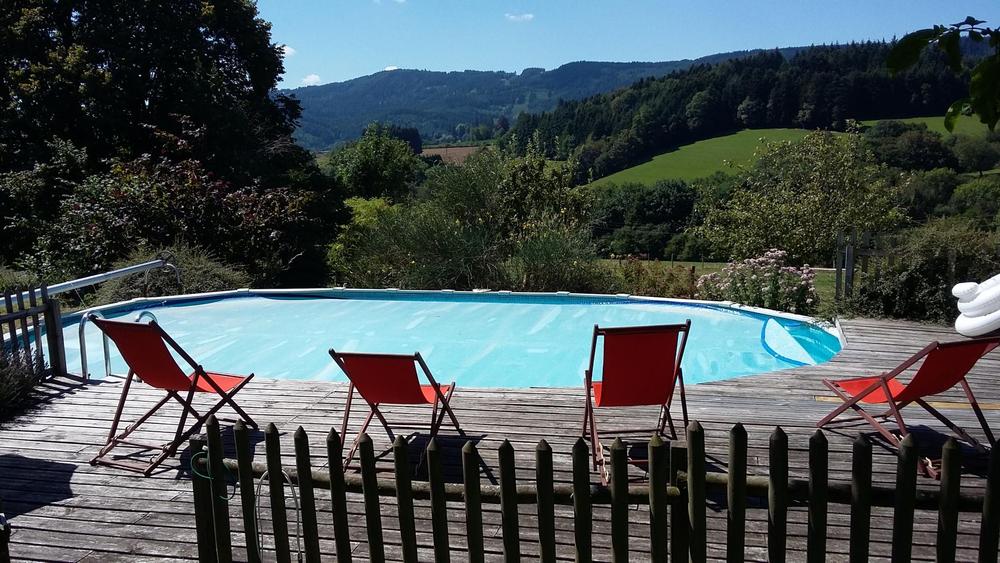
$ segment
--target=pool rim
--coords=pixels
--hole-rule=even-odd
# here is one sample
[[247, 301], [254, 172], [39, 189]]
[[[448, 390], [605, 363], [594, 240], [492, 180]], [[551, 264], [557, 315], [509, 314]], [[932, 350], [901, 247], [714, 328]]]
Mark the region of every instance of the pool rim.
[[285, 296], [306, 298], [312, 295], [320, 297], [324, 294], [368, 294], [385, 293], [401, 295], [461, 295], [530, 296], [552, 298], [581, 298], [611, 300], [619, 300], [623, 303], [658, 303], [728, 309], [740, 312], [807, 323], [837, 338], [842, 349], [848, 344], [838, 318], [831, 322], [805, 315], [739, 304], [731, 301], [717, 301], [633, 295], [622, 293], [614, 294], [584, 293], [563, 291], [551, 292], [518, 292], [506, 290], [489, 290], [485, 289], [463, 290], [444, 289], [436, 290], [385, 288], [351, 288], [343, 286], [322, 288], [262, 289], [245, 288], [219, 291], [156, 297], [144, 297], [92, 307], [63, 315], [63, 328], [70, 324], [77, 324], [84, 315], [95, 312], [103, 314], [129, 312], [148, 307], [168, 306], [183, 303], [249, 297], [276, 297]]

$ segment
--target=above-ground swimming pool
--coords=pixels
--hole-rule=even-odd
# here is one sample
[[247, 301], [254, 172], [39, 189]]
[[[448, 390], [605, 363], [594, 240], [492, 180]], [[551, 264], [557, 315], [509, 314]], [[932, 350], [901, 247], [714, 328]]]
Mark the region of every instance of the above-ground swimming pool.
[[[133, 320], [143, 311], [151, 311], [161, 326], [207, 370], [282, 379], [347, 381], [326, 351], [331, 348], [344, 352], [421, 353], [438, 380], [468, 387], [561, 387], [582, 386], [594, 324], [606, 327], [681, 323], [690, 318], [692, 326], [683, 361], [685, 383], [693, 384], [826, 362], [842, 348], [836, 330], [799, 317], [714, 303], [615, 296], [516, 293], [329, 289], [310, 291], [238, 291], [207, 295], [140, 300], [99, 308], [104, 317]], [[99, 330], [89, 322], [84, 332], [91, 378], [104, 377], [104, 357]], [[70, 373], [81, 373], [77, 317], [70, 317], [63, 331]], [[112, 374], [123, 374], [128, 369], [111, 344]], [[599, 378], [600, 356], [595, 363]]]

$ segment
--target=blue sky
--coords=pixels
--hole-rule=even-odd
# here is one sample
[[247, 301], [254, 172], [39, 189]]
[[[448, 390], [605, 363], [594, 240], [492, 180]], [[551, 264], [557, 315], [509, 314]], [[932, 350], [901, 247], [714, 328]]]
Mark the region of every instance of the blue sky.
[[953, 23], [970, 14], [1000, 25], [1000, 4], [994, 0], [965, 1], [921, 0], [731, 0], [727, 2], [698, 0], [258, 0], [261, 16], [273, 23], [273, 40], [288, 46], [282, 88], [341, 81], [392, 67], [438, 70], [495, 70], [518, 71], [535, 66], [551, 68], [576, 60], [627, 61], [658, 61], [691, 58], [726, 51], [888, 38], [937, 23]]

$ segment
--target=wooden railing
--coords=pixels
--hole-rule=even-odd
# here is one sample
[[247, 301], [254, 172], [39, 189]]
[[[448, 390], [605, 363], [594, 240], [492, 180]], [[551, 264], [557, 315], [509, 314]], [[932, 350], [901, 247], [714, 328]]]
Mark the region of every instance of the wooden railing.
[[0, 306], [0, 343], [13, 358], [47, 364], [53, 375], [66, 375], [65, 351], [62, 337], [61, 314], [58, 300], [50, 297], [46, 285], [39, 288], [22, 288], [4, 292]]
[[[615, 561], [625, 561], [636, 547], [629, 535], [629, 505], [648, 505], [650, 542], [644, 551], [653, 562], [685, 555], [695, 562], [707, 559], [706, 497], [726, 496], [726, 548], [728, 561], [744, 561], [748, 500], [766, 500], [768, 560], [785, 561], [788, 506], [805, 504], [808, 514], [807, 561], [824, 561], [827, 553], [827, 517], [830, 504], [850, 505], [850, 560], [868, 560], [872, 506], [893, 508], [892, 560], [907, 561], [912, 557], [914, 510], [937, 510], [936, 560], [955, 561], [959, 512], [980, 513], [979, 562], [996, 562], [1000, 529], [1000, 454], [995, 447], [990, 455], [986, 491], [981, 497], [960, 493], [961, 451], [953, 439], [943, 446], [942, 475], [938, 490], [917, 490], [918, 451], [911, 436], [903, 440], [898, 460], [896, 487], [875, 486], [872, 482], [872, 445], [861, 436], [853, 443], [851, 483], [828, 482], [828, 443], [820, 430], [809, 441], [809, 479], [789, 479], [787, 437], [779, 427], [770, 435], [768, 475], [747, 476], [747, 434], [739, 423], [730, 432], [728, 473], [705, 472], [705, 432], [696, 421], [688, 428], [687, 448], [654, 438], [648, 443], [648, 481], [642, 484], [629, 483], [626, 450], [618, 439], [610, 447], [611, 481], [608, 487], [591, 484], [591, 460], [586, 442], [580, 438], [572, 449], [572, 484], [554, 484], [552, 450], [543, 439], [535, 450], [536, 467], [534, 484], [516, 483], [514, 448], [506, 441], [499, 448], [499, 485], [481, 485], [480, 458], [472, 441], [462, 449], [463, 484], [445, 483], [438, 443], [432, 438], [425, 451], [428, 481], [413, 481], [406, 440], [399, 436], [392, 448], [395, 472], [393, 480], [378, 479], [372, 439], [362, 434], [360, 446], [360, 474], [343, 471], [343, 443], [333, 428], [326, 438], [327, 469], [319, 471], [311, 469], [309, 437], [300, 426], [294, 435], [295, 468], [282, 468], [278, 429], [272, 423], [264, 433], [266, 463], [253, 462], [248, 429], [239, 422], [233, 431], [237, 460], [224, 459], [219, 423], [211, 418], [203, 435], [192, 440], [193, 489], [200, 560], [229, 562], [234, 558], [226, 477], [237, 477], [242, 515], [242, 532], [249, 562], [262, 560], [254, 482], [263, 475], [283, 477], [267, 479], [274, 554], [278, 562], [290, 562], [292, 554], [288, 525], [285, 479], [297, 486], [296, 504], [301, 516], [301, 543], [305, 561], [352, 561], [347, 512], [347, 493], [363, 494], [369, 559], [385, 561], [380, 497], [395, 497], [402, 557], [407, 562], [418, 561], [414, 499], [430, 499], [434, 560], [449, 561], [451, 551], [447, 515], [447, 503], [465, 504], [465, 544], [469, 561], [484, 561], [482, 505], [500, 504], [503, 556], [508, 562], [521, 559], [520, 540], [527, 532], [537, 539], [541, 561], [556, 560], [555, 505], [573, 506], [576, 561], [591, 561], [593, 506], [610, 505], [611, 550]], [[321, 553], [316, 506], [317, 489], [330, 494], [335, 553]], [[518, 516], [518, 505], [535, 504], [537, 527], [528, 531]]]

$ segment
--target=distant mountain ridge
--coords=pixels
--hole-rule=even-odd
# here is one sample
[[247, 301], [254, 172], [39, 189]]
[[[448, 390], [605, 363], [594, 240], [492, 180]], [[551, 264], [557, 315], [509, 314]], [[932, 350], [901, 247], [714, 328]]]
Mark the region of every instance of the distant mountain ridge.
[[[712, 64], [769, 50], [758, 49], [715, 54], [695, 59], [658, 62], [571, 62], [552, 70], [528, 68], [520, 73], [470, 70], [449, 72], [403, 69], [385, 71], [341, 82], [282, 90], [300, 100], [304, 112], [295, 138], [309, 150], [324, 150], [358, 137], [369, 122], [378, 121], [417, 128], [425, 139], [444, 141], [456, 140], [456, 132], [483, 124], [491, 126], [501, 115], [511, 121], [522, 112], [535, 113], [554, 109], [560, 101], [578, 100], [624, 87], [644, 78], [661, 76], [702, 64]], [[805, 47], [776, 49], [788, 58]]]

